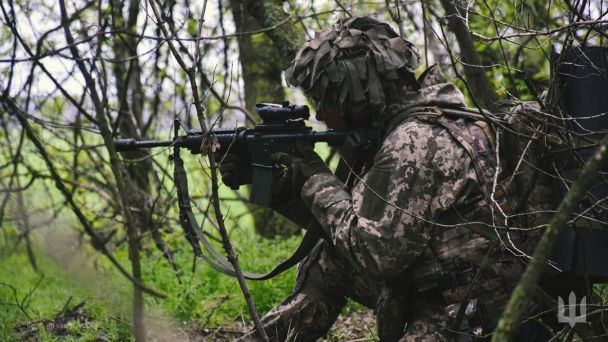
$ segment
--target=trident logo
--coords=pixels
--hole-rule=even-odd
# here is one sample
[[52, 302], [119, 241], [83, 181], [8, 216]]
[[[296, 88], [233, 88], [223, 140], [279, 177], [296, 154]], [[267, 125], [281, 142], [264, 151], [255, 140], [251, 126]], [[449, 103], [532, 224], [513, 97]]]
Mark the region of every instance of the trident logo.
[[[558, 323], [568, 323], [572, 328], [577, 323], [586, 323], [586, 297], [583, 297], [580, 303], [580, 314], [578, 317], [576, 314], [577, 301], [576, 296], [574, 292], [570, 292], [568, 299], [568, 304], [564, 306], [564, 301], [561, 296], [558, 296]], [[566, 307], [567, 309], [567, 315], [566, 312]]]

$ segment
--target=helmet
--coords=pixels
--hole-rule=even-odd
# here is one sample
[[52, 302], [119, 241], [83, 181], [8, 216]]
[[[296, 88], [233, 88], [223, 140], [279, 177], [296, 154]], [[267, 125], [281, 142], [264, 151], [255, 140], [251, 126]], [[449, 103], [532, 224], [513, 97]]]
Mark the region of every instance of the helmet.
[[329, 104], [340, 111], [341, 116], [355, 108], [366, 108], [372, 111], [381, 111], [389, 104], [399, 101], [407, 87], [419, 88], [413, 72], [419, 62], [419, 55], [412, 43], [402, 38], [387, 24], [368, 17], [354, 17], [346, 20], [340, 20], [333, 26], [317, 33], [314, 39], [308, 41], [298, 52], [286, 73], [286, 80], [289, 85], [298, 86], [317, 103]]

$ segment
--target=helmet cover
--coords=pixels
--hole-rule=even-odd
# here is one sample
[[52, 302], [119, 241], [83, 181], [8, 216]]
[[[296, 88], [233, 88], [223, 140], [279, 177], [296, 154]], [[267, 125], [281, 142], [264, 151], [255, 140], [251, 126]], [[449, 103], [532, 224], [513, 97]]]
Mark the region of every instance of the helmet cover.
[[354, 17], [346, 20], [340, 20], [334, 26], [316, 33], [315, 37], [304, 44], [297, 54], [286, 73], [287, 85], [298, 86], [317, 103], [329, 103], [340, 111], [341, 116], [349, 108], [368, 106], [381, 109], [400, 97], [405, 86], [417, 87], [413, 71], [418, 65], [420, 57], [413, 44], [402, 38], [387, 24], [368, 17]]

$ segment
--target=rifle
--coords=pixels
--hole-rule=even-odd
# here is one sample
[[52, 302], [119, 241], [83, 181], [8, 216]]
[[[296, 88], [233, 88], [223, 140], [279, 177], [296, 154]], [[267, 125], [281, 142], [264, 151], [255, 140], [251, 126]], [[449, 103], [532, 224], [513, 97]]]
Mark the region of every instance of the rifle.
[[273, 173], [279, 167], [270, 159], [270, 155], [276, 152], [294, 154], [296, 141], [301, 140], [311, 143], [325, 142], [331, 145], [341, 145], [345, 140], [348, 133], [330, 130], [326, 131], [313, 131], [310, 127], [306, 126], [304, 120], [309, 118], [309, 108], [304, 105], [296, 105], [285, 102], [281, 104], [272, 104], [266, 103], [256, 104], [256, 111], [264, 121], [251, 129], [239, 128], [232, 130], [213, 130], [204, 134], [199, 131], [189, 131], [185, 136], [176, 136], [173, 140], [165, 141], [139, 141], [135, 139], [121, 139], [113, 141], [117, 152], [123, 152], [149, 148], [170, 146], [189, 149], [193, 154], [201, 153], [203, 145], [219, 143], [219, 150], [215, 151], [221, 156], [227, 153], [238, 154], [237, 174], [231, 177], [231, 183], [227, 184], [232, 190], [237, 190], [250, 179], [252, 184], [249, 202], [266, 207], [270, 207], [272, 200]]
[[[303, 122], [310, 116], [308, 106], [293, 105], [285, 102], [281, 104], [256, 104], [256, 110], [264, 122], [251, 129], [239, 128], [235, 130], [212, 130], [204, 134], [199, 131], [190, 131], [185, 135], [179, 136], [179, 120], [175, 122], [173, 141], [139, 141], [135, 139], [120, 139], [113, 142], [118, 153], [156, 147], [173, 147], [174, 175], [180, 212], [179, 218], [187, 239], [193, 248], [194, 253], [220, 272], [234, 276], [235, 272], [232, 266], [205, 236], [193, 213], [189, 198], [187, 177], [180, 154], [181, 148], [188, 148], [193, 154], [201, 153], [208, 144], [219, 143], [219, 148], [214, 152], [219, 154], [232, 153], [238, 155], [237, 175], [230, 178], [234, 181], [229, 186], [235, 190], [252, 180], [250, 202], [270, 208], [272, 200], [272, 188], [274, 172], [278, 167], [270, 158], [271, 153], [280, 152], [294, 154], [297, 140], [302, 140], [312, 144], [319, 142], [342, 146], [341, 159], [335, 174], [347, 185], [352, 182], [354, 177], [348, 177], [352, 169], [361, 167], [362, 156], [373, 150], [374, 142], [364, 132], [314, 131]], [[253, 280], [263, 280], [271, 278], [293, 266], [306, 257], [323, 236], [322, 229], [314, 219], [294, 254], [266, 274], [243, 272], [245, 278]], [[206, 249], [210, 256], [202, 252], [200, 244]]]

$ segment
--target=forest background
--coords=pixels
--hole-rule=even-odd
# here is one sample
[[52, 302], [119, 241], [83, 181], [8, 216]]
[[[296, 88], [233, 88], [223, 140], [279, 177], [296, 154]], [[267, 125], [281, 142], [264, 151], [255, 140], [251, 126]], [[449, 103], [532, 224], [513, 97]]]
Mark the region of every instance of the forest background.
[[[597, 1], [399, 0], [372, 1], [322, 0], [307, 1], [199, 0], [8, 0], [0, 2], [0, 217], [0, 340], [54, 340], [60, 338], [91, 340], [218, 338], [251, 327], [252, 308], [243, 297], [244, 284], [221, 274], [195, 258], [179, 224], [169, 148], [118, 155], [110, 143], [115, 138], [171, 139], [175, 118], [186, 128], [232, 129], [261, 122], [253, 107], [258, 102], [309, 103], [299, 91], [285, 86], [284, 71], [303, 42], [338, 19], [366, 15], [385, 21], [418, 47], [422, 59], [417, 74], [435, 62], [465, 91], [469, 105], [499, 111], [501, 102], [546, 101], [543, 92], [551, 86], [550, 58], [552, 50], [589, 45], [606, 46], [607, 2]], [[233, 191], [217, 182], [213, 161], [204, 156], [184, 154], [193, 202], [201, 225], [220, 250], [224, 246], [221, 231], [225, 229], [243, 269], [266, 272], [296, 249], [303, 232], [273, 212], [247, 204], [248, 190]], [[247, 283], [258, 313], [266, 312], [289, 294], [296, 276], [293, 269], [273, 280]], [[372, 323], [366, 319], [363, 326], [334, 332], [327, 339], [355, 338], [347, 331], [355, 329], [357, 337], [374, 339]], [[317, 151], [335, 167], [336, 159], [327, 146], [318, 146]], [[352, 302], [343, 314], [366, 310]], [[311, 119], [312, 127], [322, 131], [324, 125]]]

